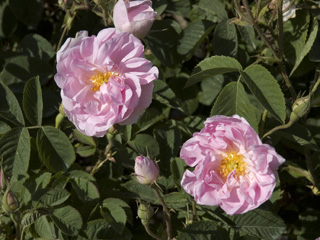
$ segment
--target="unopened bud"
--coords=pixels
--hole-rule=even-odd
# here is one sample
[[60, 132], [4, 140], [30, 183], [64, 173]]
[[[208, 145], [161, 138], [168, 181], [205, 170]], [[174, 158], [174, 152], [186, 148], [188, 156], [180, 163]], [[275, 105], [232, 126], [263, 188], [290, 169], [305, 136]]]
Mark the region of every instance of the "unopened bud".
[[8, 189], [5, 193], [3, 197], [2, 202], [3, 209], [7, 214], [12, 213], [16, 211], [19, 207], [19, 203], [16, 197], [13, 192]]
[[55, 122], [55, 127], [58, 128], [59, 128], [65, 117], [66, 116], [63, 109], [63, 105], [61, 103], [59, 109], [59, 113], [56, 117]]
[[304, 97], [299, 98], [293, 103], [292, 107], [292, 111], [290, 115], [290, 122], [295, 122], [300, 118], [309, 112], [310, 108], [310, 97], [309, 95]]
[[135, 159], [135, 164], [134, 168], [137, 181], [142, 184], [148, 184], [148, 185], [153, 183], [158, 179], [159, 175], [159, 170], [155, 162], [149, 158], [144, 156], [137, 156]]
[[137, 214], [139, 218], [140, 218], [143, 225], [147, 225], [149, 221], [152, 217], [154, 215], [154, 211], [153, 209], [150, 205], [146, 205], [148, 204], [141, 202], [138, 208]]

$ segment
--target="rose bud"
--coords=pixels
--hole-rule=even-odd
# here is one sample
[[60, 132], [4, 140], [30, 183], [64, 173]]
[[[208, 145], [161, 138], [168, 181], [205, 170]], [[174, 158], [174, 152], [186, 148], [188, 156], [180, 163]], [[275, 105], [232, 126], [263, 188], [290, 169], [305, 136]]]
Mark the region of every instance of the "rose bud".
[[9, 214], [15, 212], [19, 207], [19, 202], [13, 192], [8, 189], [7, 190], [4, 195], [2, 201], [2, 206], [4, 211]]
[[137, 181], [142, 184], [151, 184], [155, 181], [156, 181], [159, 175], [159, 170], [157, 166], [154, 161], [147, 157], [143, 156], [137, 156], [135, 159], [135, 164], [134, 168]]
[[149, 221], [152, 217], [154, 214], [153, 208], [145, 203], [141, 202], [139, 205], [137, 213], [138, 217], [140, 218], [143, 225], [148, 225]]
[[119, 0], [114, 6], [113, 17], [114, 24], [116, 29], [118, 29], [123, 32], [127, 32], [131, 33], [138, 38], [142, 38], [147, 35], [152, 25], [155, 20], [157, 13], [153, 10], [152, 6], [152, 2], [150, 0], [134, 1], [123, 0]]

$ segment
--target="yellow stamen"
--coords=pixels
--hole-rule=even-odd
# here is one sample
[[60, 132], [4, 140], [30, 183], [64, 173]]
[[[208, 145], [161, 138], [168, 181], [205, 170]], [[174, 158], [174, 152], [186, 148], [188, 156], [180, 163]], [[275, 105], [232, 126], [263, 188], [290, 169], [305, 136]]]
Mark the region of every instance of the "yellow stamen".
[[219, 172], [221, 176], [221, 177], [225, 178], [234, 170], [236, 170], [236, 176], [238, 177], [245, 174], [246, 170], [246, 165], [248, 165], [245, 161], [244, 163], [243, 156], [240, 154], [235, 153], [237, 152], [232, 151], [222, 155], [223, 156], [223, 160], [222, 158]]
[[90, 81], [92, 82], [93, 86], [91, 89], [92, 91], [96, 91], [100, 90], [100, 88], [104, 83], [108, 83], [110, 77], [117, 76], [119, 76], [119, 74], [115, 72], [110, 72], [108, 71], [104, 73], [99, 72], [98, 71], [96, 75], [91, 76]]

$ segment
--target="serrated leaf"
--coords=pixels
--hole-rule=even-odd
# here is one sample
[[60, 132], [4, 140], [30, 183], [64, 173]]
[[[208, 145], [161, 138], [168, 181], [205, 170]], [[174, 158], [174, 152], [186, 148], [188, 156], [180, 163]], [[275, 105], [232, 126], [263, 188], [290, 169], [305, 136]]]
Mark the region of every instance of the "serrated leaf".
[[92, 146], [96, 146], [96, 142], [94, 141], [93, 137], [88, 136], [75, 129], [73, 131], [73, 135], [79, 142]]
[[55, 51], [49, 41], [44, 38], [40, 35], [36, 34], [27, 34], [22, 40], [20, 44], [23, 49], [24, 54], [29, 56], [32, 57], [36, 57], [40, 59], [49, 61], [55, 54]]
[[166, 82], [159, 80], [154, 82], [153, 98], [160, 102], [161, 103], [173, 108], [177, 108], [177, 109], [181, 110], [179, 101], [176, 97], [175, 93], [172, 90], [167, 84]]
[[83, 202], [98, 201], [99, 197], [100, 196], [97, 188], [93, 183], [86, 179], [82, 178], [73, 178], [71, 182], [73, 187], [73, 188], [77, 194], [78, 198]]
[[96, 147], [92, 146], [81, 146], [76, 148], [76, 153], [78, 154], [82, 157], [88, 157], [94, 155], [94, 154], [96, 151], [97, 150]]
[[234, 23], [230, 22], [228, 21], [230, 20], [225, 19], [218, 23], [216, 27], [215, 28], [213, 39], [212, 41], [215, 55], [233, 56], [233, 57], [237, 55], [238, 49], [238, 41], [236, 28]]
[[[171, 192], [173, 193], [165, 194], [163, 197], [164, 202], [165, 202], [168, 207], [169, 208], [176, 209], [180, 208], [185, 208], [188, 202], [183, 193], [177, 192]], [[161, 205], [160, 201], [159, 200], [154, 203], [160, 205]]]
[[212, 222], [208, 221], [200, 221], [191, 224], [186, 226], [186, 228], [179, 231], [179, 236], [178, 234], [177, 240], [207, 240], [211, 239], [218, 240], [230, 240], [228, 232], [224, 229], [216, 225]]
[[215, 100], [222, 88], [223, 87], [224, 79], [223, 75], [214, 75], [211, 77], [209, 77], [205, 79], [201, 82], [201, 87], [202, 91], [200, 92], [199, 93], [199, 102], [205, 105], [210, 106], [211, 106], [214, 100]]
[[179, 158], [175, 158], [171, 160], [171, 170], [173, 178], [175, 182], [175, 183], [180, 190], [181, 188], [181, 180], [184, 173], [185, 169], [187, 166], [184, 160]]
[[24, 121], [23, 115], [19, 104], [16, 98], [9, 88], [4, 84], [0, 81], [0, 119], [2, 119], [8, 122], [18, 126], [24, 126], [25, 122]]
[[241, 231], [250, 235], [262, 238], [263, 239], [280, 239], [282, 234], [286, 231], [286, 226], [282, 219], [274, 214], [272, 212], [258, 209], [256, 209], [245, 214], [233, 216], [232, 219], [236, 225], [234, 226]]
[[186, 27], [181, 34], [178, 44], [177, 49], [178, 53], [183, 56], [184, 61], [187, 61], [197, 49], [202, 42], [208, 35], [212, 30], [214, 26], [212, 22], [207, 20], [201, 20], [193, 22]]
[[25, 85], [23, 96], [23, 109], [27, 118], [33, 125], [40, 126], [42, 123], [42, 113], [43, 109], [42, 94], [41, 86], [40, 84], [39, 77], [34, 77], [27, 81]]
[[153, 203], [154, 202], [158, 199], [157, 198], [154, 192], [151, 188], [146, 185], [141, 184], [135, 180], [131, 180], [122, 185], [122, 186], [130, 192], [131, 192], [135, 194], [135, 198], [139, 198], [142, 200]]
[[30, 146], [30, 136], [28, 130], [25, 128], [14, 128], [6, 133], [0, 140], [0, 155], [3, 160], [3, 166], [4, 170], [8, 177], [14, 177], [18, 178], [21, 174], [23, 176], [27, 174], [29, 163], [31, 147]]
[[291, 71], [290, 76], [293, 74], [300, 64], [305, 56], [309, 53], [317, 36], [318, 28], [318, 23], [317, 19], [314, 19], [313, 22], [312, 28], [310, 33], [308, 39], [304, 45], [302, 50], [297, 56], [295, 62], [295, 64], [292, 70]]
[[[146, 130], [153, 125], [161, 120], [165, 118], [165, 117], [158, 109], [154, 108], [150, 107], [152, 108], [148, 108], [148, 110], [144, 112], [145, 113], [141, 116], [136, 124], [139, 128], [139, 130], [135, 133], [138, 133]], [[130, 136], [130, 138], [129, 141], [131, 138]]]
[[225, 8], [224, 4], [221, 1], [217, 0], [200, 0], [198, 4], [194, 5], [192, 10], [189, 14], [194, 15], [196, 11], [199, 19], [207, 19], [212, 21], [216, 21], [217, 19], [218, 18], [223, 19], [227, 19], [228, 17], [228, 15], [225, 9]]
[[211, 115], [222, 115], [231, 116], [235, 114], [245, 118], [253, 128], [257, 131], [258, 127], [258, 122], [256, 118], [254, 106], [250, 102], [243, 86], [240, 82], [231, 82], [223, 88], [215, 102], [211, 111]]
[[43, 216], [49, 215], [52, 212], [48, 209], [43, 208], [40, 208], [36, 209], [29, 211], [25, 213], [24, 214], [21, 221], [22, 226], [24, 227], [28, 226], [32, 224], [38, 219]]
[[241, 79], [245, 82], [252, 93], [265, 109], [271, 114], [278, 120], [283, 123], [284, 123], [286, 116], [286, 109], [284, 96], [277, 81], [275, 79], [270, 73], [267, 69], [260, 65], [251, 65], [245, 69], [241, 74]]
[[192, 86], [198, 82], [203, 80], [214, 75], [232, 72], [238, 72], [243, 69], [242, 68], [241, 64], [235, 59], [230, 57], [222, 56], [212, 56], [214, 57], [207, 58], [199, 63], [194, 69], [192, 73], [185, 86], [186, 87]]
[[54, 226], [53, 223], [48, 221], [47, 217], [40, 217], [35, 221], [34, 226], [35, 230], [39, 236], [45, 239], [53, 240], [57, 239], [57, 237], [54, 230]]
[[2, 135], [8, 132], [11, 128], [7, 123], [0, 121], [0, 135]]
[[137, 134], [134, 139], [130, 140], [128, 143], [130, 147], [134, 149], [137, 153], [145, 156], [149, 155], [150, 158], [155, 158], [158, 154], [159, 156], [159, 145], [157, 141], [151, 135], [147, 134]]
[[51, 206], [55, 206], [60, 204], [66, 201], [69, 197], [71, 195], [67, 190], [63, 189], [51, 189], [42, 196], [41, 195], [40, 202], [41, 202], [46, 205]]
[[65, 134], [61, 131], [53, 127], [49, 126], [44, 127], [39, 129], [37, 136], [37, 148], [41, 159], [45, 166], [50, 170], [54, 172], [65, 171], [71, 166], [75, 159], [75, 153], [73, 148], [69, 140]]
[[77, 235], [82, 226], [82, 218], [79, 212], [74, 208], [70, 206], [67, 206], [56, 209], [54, 209], [53, 214], [51, 217], [56, 226], [65, 234], [69, 236], [72, 236]]
[[123, 201], [121, 199], [109, 198], [104, 200], [102, 206], [101, 213], [104, 218], [112, 227], [112, 228], [120, 234], [122, 234], [123, 231], [127, 220], [126, 212], [124, 208], [130, 209], [128, 205]]
[[69, 178], [81, 178], [91, 181], [96, 181], [96, 179], [90, 174], [84, 171], [80, 170], [72, 170], [67, 173]]

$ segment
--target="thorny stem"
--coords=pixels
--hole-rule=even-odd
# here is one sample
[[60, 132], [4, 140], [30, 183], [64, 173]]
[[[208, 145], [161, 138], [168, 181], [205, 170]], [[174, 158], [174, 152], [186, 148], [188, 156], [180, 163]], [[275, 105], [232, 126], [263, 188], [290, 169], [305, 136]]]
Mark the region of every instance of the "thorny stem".
[[111, 150], [113, 146], [113, 142], [115, 135], [116, 137], [117, 132], [118, 131], [113, 128], [115, 127], [111, 127], [109, 130], [108, 134], [107, 132], [108, 145], [106, 146], [105, 153], [105, 159], [101, 160], [102, 159], [99, 159], [93, 168], [91, 172], [91, 175], [94, 175], [103, 165], [106, 161], [111, 160], [112, 160], [112, 155]]
[[152, 237], [157, 240], [164, 240], [158, 236], [154, 233], [152, 232], [147, 223], [145, 226], [144, 224], [144, 227], [147, 233]]
[[[284, 79], [286, 85], [290, 92], [291, 95], [295, 100], [297, 95], [296, 94], [294, 89], [286, 72], [285, 66], [283, 62], [282, 55], [282, 47], [281, 50], [281, 54], [277, 53], [276, 49], [274, 47], [261, 30], [258, 24], [255, 20], [252, 14], [249, 4], [247, 0], [242, 0], [244, 7], [245, 7], [249, 23], [251, 23], [263, 42], [267, 45], [273, 54], [276, 59], [280, 61], [278, 61], [278, 66], [280, 70], [281, 74]], [[279, 36], [278, 40], [281, 39], [279, 44], [283, 45], [282, 41], [283, 37], [283, 25], [282, 23], [280, 27], [279, 25]], [[281, 3], [278, 8], [283, 8], [282, 7], [282, 0], [281, 2]], [[282, 15], [282, 9], [281, 9], [280, 14]], [[281, 16], [281, 18], [280, 22], [281, 20], [282, 22], [282, 17]], [[280, 29], [281, 27], [281, 31], [280, 33]]]
[[163, 208], [164, 214], [164, 218], [166, 225], [166, 229], [168, 237], [169, 240], [173, 239], [172, 238], [172, 234], [171, 217], [170, 212], [166, 204], [161, 196], [159, 191], [156, 185], [154, 184], [151, 185], [151, 186], [155, 193], [156, 193], [157, 197], [159, 200]]

